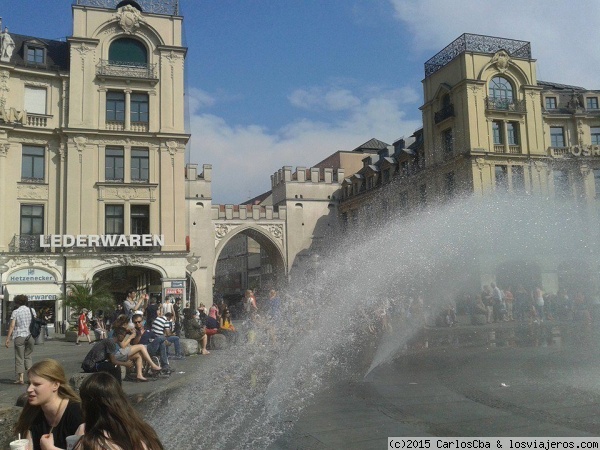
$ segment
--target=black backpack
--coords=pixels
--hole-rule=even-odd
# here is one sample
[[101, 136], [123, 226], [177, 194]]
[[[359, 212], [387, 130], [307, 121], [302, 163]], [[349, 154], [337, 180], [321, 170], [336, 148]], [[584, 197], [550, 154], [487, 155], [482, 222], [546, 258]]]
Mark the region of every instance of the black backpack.
[[35, 339], [41, 334], [42, 325], [42, 321], [34, 316], [31, 308], [30, 307], [31, 320], [29, 328], [30, 335]]

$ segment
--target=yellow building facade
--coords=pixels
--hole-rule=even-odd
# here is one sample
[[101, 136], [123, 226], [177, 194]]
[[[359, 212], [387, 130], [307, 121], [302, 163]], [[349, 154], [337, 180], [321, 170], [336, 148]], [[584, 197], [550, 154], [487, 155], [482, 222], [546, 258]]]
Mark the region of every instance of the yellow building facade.
[[[598, 106], [600, 91], [538, 80], [530, 42], [464, 33], [425, 63], [425, 77], [423, 83], [422, 127], [409, 139], [402, 139], [363, 160], [363, 168], [343, 182], [340, 209], [343, 226], [348, 229], [364, 227], [374, 220], [388, 216], [390, 210], [406, 215], [415, 208], [443, 203], [459, 195], [474, 195], [481, 198], [494, 194], [536, 195], [557, 200], [570, 199], [586, 205], [588, 221], [598, 223], [597, 199], [600, 194], [600, 110]], [[555, 292], [559, 287], [560, 267], [565, 265], [556, 254], [534, 263], [538, 266], [536, 278], [548, 291]], [[479, 254], [476, 281], [482, 285], [500, 279], [498, 260]], [[598, 278], [598, 261], [592, 261], [585, 271]], [[381, 195], [385, 189], [390, 195]]]
[[[80, 0], [72, 8], [73, 32], [65, 43], [6, 32], [0, 44], [5, 51], [0, 59], [0, 197], [2, 201], [0, 220], [0, 269], [2, 277], [4, 319], [9, 299], [22, 292], [55, 309], [57, 323], [66, 318], [59, 303], [49, 305], [65, 291], [68, 283], [89, 281], [99, 276], [111, 281], [115, 292], [124, 292], [126, 282], [141, 292], [166, 296], [168, 288], [185, 289], [186, 221], [184, 173], [186, 144], [189, 138], [184, 129], [184, 61], [187, 49], [182, 44], [182, 17], [178, 16], [177, 1], [147, 2]], [[117, 279], [113, 273], [124, 266], [128, 267], [126, 279]], [[10, 14], [3, 19], [10, 22]]]

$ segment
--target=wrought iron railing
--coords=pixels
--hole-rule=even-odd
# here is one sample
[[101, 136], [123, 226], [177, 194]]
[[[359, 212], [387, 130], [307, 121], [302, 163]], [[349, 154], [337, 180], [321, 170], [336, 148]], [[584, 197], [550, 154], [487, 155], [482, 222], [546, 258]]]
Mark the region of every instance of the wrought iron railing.
[[495, 53], [501, 50], [505, 50], [512, 57], [531, 59], [531, 47], [529, 42], [503, 38], [465, 33], [459, 37], [431, 58], [425, 64], [425, 76], [428, 77], [445, 66], [451, 61], [461, 54], [466, 52]]
[[499, 98], [486, 97], [486, 110], [492, 110], [513, 112], [524, 113], [526, 112], [526, 104], [524, 100], [519, 100]]
[[9, 251], [17, 253], [36, 253], [50, 250], [45, 248], [40, 245], [40, 235], [14, 235], [14, 236], [9, 245]]
[[454, 116], [454, 108], [453, 104], [448, 104], [434, 114], [434, 121], [436, 124], [441, 122], [446, 119]]
[[[171, 15], [179, 15], [179, 0], [137, 0], [137, 3], [141, 6], [142, 12], [149, 13]], [[109, 9], [115, 9], [120, 0], [76, 0], [76, 5], [90, 6]]]
[[96, 74], [99, 76], [110, 76], [132, 78], [137, 78], [156, 79], [156, 64], [152, 64], [129, 62], [112, 61], [101, 59], [96, 67]]

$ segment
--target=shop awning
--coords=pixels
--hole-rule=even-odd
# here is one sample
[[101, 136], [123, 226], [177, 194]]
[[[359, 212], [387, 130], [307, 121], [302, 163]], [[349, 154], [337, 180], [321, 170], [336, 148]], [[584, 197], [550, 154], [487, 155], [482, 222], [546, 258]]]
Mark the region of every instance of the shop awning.
[[58, 299], [62, 293], [59, 285], [55, 284], [10, 284], [4, 286], [9, 295], [8, 296], [8, 301], [13, 301], [14, 297], [17, 295], [23, 294], [28, 296], [30, 302], [41, 301], [54, 301]]

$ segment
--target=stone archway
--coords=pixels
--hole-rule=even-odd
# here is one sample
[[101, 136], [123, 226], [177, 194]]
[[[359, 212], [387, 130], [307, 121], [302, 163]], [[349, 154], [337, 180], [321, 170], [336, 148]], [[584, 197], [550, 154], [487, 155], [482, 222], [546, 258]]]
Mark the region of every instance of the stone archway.
[[221, 297], [228, 303], [236, 303], [245, 289], [250, 288], [260, 291], [264, 291], [272, 287], [280, 286], [286, 282], [285, 260], [281, 248], [275, 240], [261, 228], [249, 226], [233, 230], [219, 243], [216, 249], [213, 267], [214, 293]]
[[116, 301], [120, 302], [124, 300], [126, 295], [126, 291], [130, 288], [136, 289], [159, 299], [162, 295], [162, 274], [157, 270], [143, 266], [129, 265], [119, 265], [101, 269], [94, 273], [93, 280], [98, 280], [106, 281], [110, 288]]

